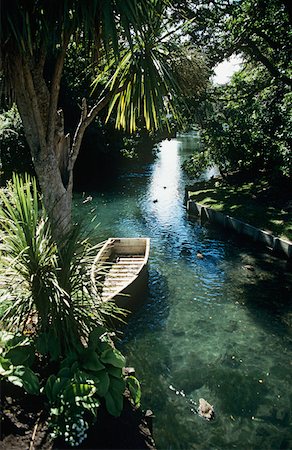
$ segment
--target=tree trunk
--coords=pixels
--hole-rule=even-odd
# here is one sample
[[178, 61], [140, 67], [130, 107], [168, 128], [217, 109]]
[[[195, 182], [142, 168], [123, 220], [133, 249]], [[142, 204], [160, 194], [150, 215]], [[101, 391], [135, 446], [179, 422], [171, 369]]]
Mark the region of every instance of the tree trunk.
[[[80, 148], [84, 132], [98, 114], [108, 103], [113, 93], [110, 92], [106, 95], [88, 111], [85, 98], [82, 101], [81, 116], [72, 141], [69, 134], [65, 134], [64, 125], [63, 110], [57, 110], [61, 76], [67, 44], [66, 42], [56, 61], [54, 75], [51, 81], [49, 91], [44, 78], [43, 73], [45, 54], [37, 62], [16, 52], [11, 73], [17, 106], [23, 123], [25, 133], [31, 152], [32, 159], [42, 193], [45, 207], [49, 217], [55, 238], [59, 241], [65, 239], [70, 229], [73, 185], [73, 170]], [[114, 93], [124, 90], [125, 86], [115, 89]]]
[[48, 149], [47, 155], [45, 159], [38, 158], [34, 160], [34, 165], [36, 172], [43, 196], [44, 204], [51, 223], [55, 238], [58, 240], [62, 240], [70, 229], [71, 221], [72, 193], [73, 183], [68, 183], [66, 187], [63, 182], [57, 159], [55, 155], [55, 149]]
[[50, 146], [46, 136], [48, 127], [48, 102], [50, 98], [50, 93], [47, 89], [39, 67], [35, 66], [31, 68], [29, 62], [18, 56], [13, 76], [17, 106], [23, 123], [25, 133], [31, 152], [32, 159], [42, 193], [45, 207], [50, 219], [55, 238], [62, 240], [66, 235], [71, 225], [71, 215], [73, 180], [73, 165], [69, 168], [70, 141], [69, 136], [64, 134], [64, 123], [62, 111], [54, 111], [55, 118], [51, 132], [54, 138]]

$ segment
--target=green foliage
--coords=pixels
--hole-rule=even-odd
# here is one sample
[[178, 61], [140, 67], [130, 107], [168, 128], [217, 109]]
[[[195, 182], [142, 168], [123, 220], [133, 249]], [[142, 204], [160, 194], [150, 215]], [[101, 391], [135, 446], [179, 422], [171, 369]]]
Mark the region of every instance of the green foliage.
[[31, 368], [35, 358], [35, 352], [32, 340], [22, 335], [18, 334], [9, 333], [5, 332], [0, 332], [0, 380], [6, 380], [11, 383], [22, 388], [30, 394], [38, 395], [40, 391], [40, 385], [38, 377]]
[[1, 192], [0, 197], [2, 205], [0, 209], [1, 239], [0, 268], [0, 277], [2, 289], [1, 302], [9, 303], [2, 319], [8, 329], [28, 330], [32, 324], [35, 329], [35, 334], [39, 335], [37, 344], [42, 350], [46, 347], [52, 358], [56, 359], [73, 347], [79, 344], [81, 339], [86, 339], [89, 333], [98, 323], [102, 323], [108, 315], [114, 315], [118, 311], [111, 302], [98, 302], [91, 283], [90, 271], [98, 246], [92, 247], [87, 240], [81, 237], [79, 227], [72, 227], [70, 234], [63, 244], [57, 244], [53, 239], [50, 225], [37, 191], [36, 181], [28, 176], [23, 179], [15, 175], [7, 190]]
[[198, 151], [184, 162], [182, 166], [183, 170], [185, 170], [189, 177], [194, 178], [199, 178], [206, 169], [212, 165], [212, 160], [210, 159], [210, 155], [208, 151], [206, 150], [198, 150]]
[[131, 395], [131, 400], [135, 407], [140, 407], [141, 393], [141, 387], [139, 382], [137, 378], [133, 376], [127, 376], [126, 378], [126, 382], [127, 388], [128, 388]]
[[[135, 405], [139, 404], [141, 395], [139, 381], [134, 377], [127, 377], [125, 382], [122, 369], [125, 364], [125, 359], [120, 352], [116, 349], [107, 333], [100, 326], [90, 333], [87, 348], [81, 346], [75, 352], [71, 352], [63, 361], [57, 375], [51, 375], [46, 382], [44, 390], [50, 405], [50, 420], [53, 436], [62, 436], [71, 443], [80, 443], [86, 436], [86, 429], [95, 420], [99, 403], [103, 400], [109, 413], [114, 416], [119, 416], [123, 408], [124, 393], [126, 385], [131, 387], [130, 391]], [[74, 427], [78, 421], [82, 424], [82, 433]]]
[[[111, 97], [109, 112], [116, 112], [116, 127], [132, 131], [136, 129], [139, 118], [143, 118], [143, 124], [148, 129], [155, 129], [167, 123], [169, 114], [179, 118], [179, 111], [175, 105], [175, 96], [183, 87], [190, 88], [190, 81], [195, 90], [205, 86], [206, 82], [206, 73], [202, 56], [197, 52], [184, 51], [175, 43], [181, 40], [182, 23], [174, 28], [170, 26], [168, 16], [169, 2], [164, 0], [116, 0], [112, 2], [97, 1], [93, 3], [73, 1], [69, 3], [61, 1], [54, 9], [44, 1], [18, 5], [4, 4], [2, 13], [7, 19], [1, 29], [1, 42], [6, 42], [2, 46], [3, 58], [6, 62], [4, 72], [8, 82], [13, 80], [7, 68], [12, 62], [11, 55], [13, 50], [23, 58], [31, 62], [31, 55], [35, 56], [35, 63], [38, 64], [40, 50], [45, 47], [48, 63], [52, 68], [62, 48], [69, 57], [65, 69], [71, 78], [70, 82], [62, 84], [79, 93], [73, 97], [79, 102], [86, 92], [84, 80], [88, 82], [92, 79], [93, 69], [97, 75], [98, 87], [91, 104], [95, 103], [96, 97]], [[51, 69], [46, 72], [44, 80], [51, 79]], [[78, 69], [77, 77], [73, 75], [76, 71], [75, 64]], [[186, 73], [193, 75], [185, 77]]]
[[275, 0], [234, 0], [223, 2], [219, 0], [199, 0], [195, 2], [182, 0], [173, 2], [173, 20], [176, 21], [184, 17], [192, 20], [187, 28], [191, 41], [204, 51], [213, 66], [233, 54], [240, 54], [244, 59], [265, 67], [272, 76], [291, 86], [291, 48], [290, 44], [291, 24], [289, 20], [289, 7], [287, 1]]
[[292, 98], [288, 88], [282, 84], [274, 83], [267, 72], [260, 71], [256, 68], [250, 66], [233, 76], [230, 84], [224, 87], [215, 88], [213, 94], [213, 113], [203, 122], [201, 135], [205, 150], [209, 152], [211, 160], [216, 164], [223, 175], [229, 172], [236, 171], [253, 174], [263, 175], [274, 178], [281, 176], [291, 177], [292, 173], [291, 140], [291, 117], [289, 113]]
[[32, 171], [32, 163], [25, 137], [22, 122], [17, 110], [16, 105], [13, 105], [11, 109], [0, 114], [0, 130], [1, 152], [0, 156], [1, 164], [1, 177], [3, 181], [10, 179], [13, 171], [22, 172]]
[[245, 64], [242, 71], [234, 76], [230, 84], [210, 89], [206, 97], [202, 96], [201, 106], [194, 102], [192, 108], [194, 121], [200, 126], [204, 153], [195, 155], [192, 160], [188, 161], [185, 165], [189, 172], [197, 176], [200, 170], [210, 161], [217, 165], [224, 177], [228, 172], [239, 171], [245, 177], [266, 175], [271, 179], [280, 176], [290, 177], [292, 173], [291, 144], [291, 116], [289, 112], [291, 108], [291, 60], [289, 10], [287, 3], [279, 0], [243, 0], [226, 2], [206, 0], [195, 2], [174, 2], [175, 18], [180, 14], [193, 20], [190, 24], [188, 30], [192, 41], [203, 47], [210, 61], [213, 66], [233, 54], [239, 54]]
[[87, 347], [81, 344], [72, 351], [67, 353], [65, 359], [61, 360], [58, 373], [47, 372], [47, 379], [40, 381], [38, 376], [32, 369], [36, 364], [36, 354], [38, 359], [37, 364], [41, 363], [44, 357], [53, 353], [52, 347], [51, 336], [44, 333], [36, 339], [19, 334], [0, 332], [0, 339], [1, 346], [0, 355], [0, 380], [5, 380], [24, 389], [30, 394], [39, 395], [40, 393], [45, 396], [50, 408], [49, 415], [49, 421], [53, 438], [61, 437], [71, 445], [79, 445], [86, 437], [88, 427], [95, 422], [99, 406], [103, 401], [110, 414], [116, 417], [122, 413], [125, 388], [129, 389], [131, 401], [136, 407], [140, 407], [141, 389], [138, 380], [132, 376], [123, 377], [123, 369], [125, 362], [125, 358], [115, 347], [110, 335], [105, 328], [100, 326], [94, 328], [89, 335]]

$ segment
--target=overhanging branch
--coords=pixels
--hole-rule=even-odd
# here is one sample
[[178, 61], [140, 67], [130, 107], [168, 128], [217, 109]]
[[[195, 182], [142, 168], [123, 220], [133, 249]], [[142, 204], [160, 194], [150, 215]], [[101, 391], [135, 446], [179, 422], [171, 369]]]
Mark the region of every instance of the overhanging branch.
[[92, 107], [87, 114], [87, 105], [86, 100], [87, 99], [83, 98], [82, 103], [81, 114], [79, 122], [75, 132], [70, 153], [69, 170], [73, 170], [73, 168], [79, 152], [83, 136], [86, 129], [93, 121], [95, 118], [104, 107], [107, 106], [113, 96], [125, 90], [127, 86], [127, 82], [126, 84], [120, 87], [113, 91], [108, 92], [107, 94], [103, 96], [99, 102]]
[[243, 48], [248, 51], [247, 52], [251, 54], [251, 56], [255, 56], [257, 59], [259, 61], [265, 66], [272, 76], [281, 80], [286, 84], [290, 86], [292, 86], [292, 79], [291, 79], [287, 76], [286, 75], [281, 73], [277, 67], [263, 54], [257, 46], [250, 38], [246, 37], [245, 40], [246, 45], [243, 44], [242, 48]]

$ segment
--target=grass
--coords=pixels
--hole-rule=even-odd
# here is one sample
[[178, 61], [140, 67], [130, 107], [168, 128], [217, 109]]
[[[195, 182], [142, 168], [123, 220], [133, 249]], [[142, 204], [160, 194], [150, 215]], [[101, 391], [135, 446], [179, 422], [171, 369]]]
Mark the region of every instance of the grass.
[[213, 180], [206, 182], [197, 183], [189, 189], [191, 199], [198, 203], [229, 215], [242, 221], [266, 231], [270, 232], [274, 235], [287, 240], [292, 241], [292, 212], [291, 189], [289, 193], [289, 187], [283, 185], [271, 186], [266, 181], [256, 182], [247, 182], [235, 185], [229, 184], [221, 180]]

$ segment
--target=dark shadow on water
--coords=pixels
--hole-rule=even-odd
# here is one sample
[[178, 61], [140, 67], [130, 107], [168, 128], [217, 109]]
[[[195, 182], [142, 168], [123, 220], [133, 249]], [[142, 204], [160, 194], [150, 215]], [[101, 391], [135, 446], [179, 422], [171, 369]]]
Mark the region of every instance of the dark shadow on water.
[[234, 233], [209, 225], [208, 227], [209, 235], [226, 240], [229, 245], [225, 246], [225, 253], [224, 258], [228, 265], [234, 268], [235, 272], [226, 270], [226, 282], [235, 285], [239, 285], [242, 292], [240, 302], [248, 308], [254, 320], [262, 327], [275, 334], [285, 336], [289, 333], [292, 338], [292, 268], [290, 263], [286, 259], [280, 258], [270, 252], [259, 244], [254, 243]]
[[169, 313], [169, 307], [168, 300], [169, 292], [166, 278], [157, 269], [149, 268], [148, 292], [144, 299], [144, 304], [131, 314], [128, 322], [123, 329], [124, 337], [119, 345], [128, 344], [133, 338], [137, 339], [145, 334], [157, 331], [164, 327]]

